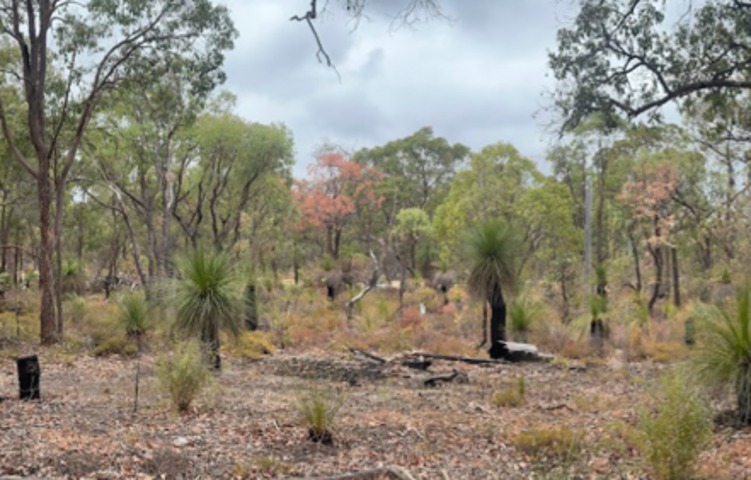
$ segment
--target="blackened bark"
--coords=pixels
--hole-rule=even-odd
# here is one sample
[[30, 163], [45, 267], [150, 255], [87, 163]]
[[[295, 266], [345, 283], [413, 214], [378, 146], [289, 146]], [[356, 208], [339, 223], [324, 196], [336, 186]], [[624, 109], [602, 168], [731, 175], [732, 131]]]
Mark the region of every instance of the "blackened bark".
[[256, 286], [252, 284], [246, 286], [245, 295], [245, 305], [246, 309], [245, 322], [247, 330], [252, 331], [257, 330], [259, 326], [258, 317], [257, 303]]
[[21, 400], [40, 399], [40, 369], [37, 355], [27, 356], [16, 359], [19, 384], [19, 397]]
[[488, 300], [491, 312], [490, 323], [490, 338], [491, 344], [489, 350], [489, 354], [492, 359], [496, 359], [505, 358], [508, 351], [503, 343], [506, 341], [505, 327], [506, 321], [506, 304], [500, 286], [496, 284], [491, 290]]

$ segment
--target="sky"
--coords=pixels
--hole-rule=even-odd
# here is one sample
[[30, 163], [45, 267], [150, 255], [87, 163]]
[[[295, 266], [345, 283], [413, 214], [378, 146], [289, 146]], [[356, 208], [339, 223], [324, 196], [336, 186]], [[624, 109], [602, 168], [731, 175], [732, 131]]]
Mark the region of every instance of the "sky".
[[544, 156], [555, 136], [550, 131], [549, 95], [554, 83], [547, 66], [547, 53], [555, 49], [555, 31], [572, 20], [571, 3], [559, 0], [442, 0], [441, 5], [448, 18], [396, 29], [391, 19], [408, 0], [371, 0], [366, 15], [355, 28], [337, 0], [331, 0], [326, 13], [315, 23], [322, 41], [340, 75], [316, 60], [316, 43], [306, 24], [289, 21], [291, 15], [306, 13], [309, 0], [223, 0], [230, 9], [239, 35], [234, 50], [227, 54], [225, 65], [228, 80], [223, 87], [238, 96], [237, 113], [250, 122], [282, 122], [293, 132], [296, 154], [295, 176], [304, 176], [316, 148], [328, 141], [350, 151], [384, 144], [409, 135], [423, 127], [432, 126], [436, 135], [466, 145], [476, 151], [489, 144], [506, 141], [544, 168]]

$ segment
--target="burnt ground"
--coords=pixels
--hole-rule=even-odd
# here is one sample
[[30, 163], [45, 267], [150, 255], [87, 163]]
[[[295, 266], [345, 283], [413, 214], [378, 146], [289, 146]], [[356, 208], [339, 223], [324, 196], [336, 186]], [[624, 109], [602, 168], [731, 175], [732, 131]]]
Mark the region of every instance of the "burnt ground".
[[[398, 366], [386, 366], [342, 354], [326, 353], [276, 354], [258, 362], [225, 359], [225, 369], [208, 395], [202, 397], [189, 414], [176, 414], [154, 378], [153, 356], [143, 357], [140, 411], [132, 413], [135, 360], [115, 357], [62, 359], [43, 351], [40, 356], [42, 367], [42, 401], [21, 402], [16, 399], [15, 363], [7, 359], [0, 363], [0, 415], [0, 476], [30, 476], [42, 478], [287, 478], [322, 477], [398, 464], [418, 479], [649, 478], [643, 461], [621, 432], [636, 421], [652, 380], [668, 367], [650, 363], [624, 363], [612, 360], [586, 366], [566, 362], [478, 365], [436, 360], [428, 373]], [[700, 478], [744, 478], [751, 474], [751, 431], [718, 425], [711, 445], [701, 456]], [[301, 394], [313, 387], [337, 392], [341, 404], [332, 447], [309, 442], [298, 408]], [[524, 403], [515, 407], [498, 406], [492, 401], [494, 392], [515, 388], [523, 375], [525, 387]], [[466, 374], [466, 383], [451, 381], [432, 388], [423, 385], [426, 377], [455, 370]]]

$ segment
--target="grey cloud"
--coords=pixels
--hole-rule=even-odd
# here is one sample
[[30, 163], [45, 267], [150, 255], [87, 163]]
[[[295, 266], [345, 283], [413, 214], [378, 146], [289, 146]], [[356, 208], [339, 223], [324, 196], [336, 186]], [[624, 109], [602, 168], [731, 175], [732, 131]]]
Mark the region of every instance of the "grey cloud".
[[408, 135], [424, 126], [434, 126], [435, 132], [453, 142], [462, 142], [475, 149], [500, 141], [512, 142], [523, 154], [541, 160], [545, 146], [543, 129], [533, 117], [544, 103], [539, 94], [552, 85], [547, 72], [547, 50], [554, 48], [561, 2], [550, 0], [500, 1], [480, 0], [444, 0], [445, 11], [454, 18], [453, 24], [439, 21], [390, 32], [389, 19], [406, 0], [373, 1], [369, 20], [364, 20], [354, 33], [343, 12], [334, 13], [341, 4], [331, 0], [332, 13], [325, 15], [316, 26], [342, 77], [340, 83], [333, 71], [315, 62], [315, 42], [306, 25], [288, 21], [290, 15], [304, 12], [308, 1], [282, 2], [275, 0], [228, 0], [241, 34], [236, 50], [227, 58], [228, 88], [239, 95], [239, 114], [253, 121], [283, 121], [294, 133], [298, 154], [297, 174], [304, 172], [312, 150], [326, 138], [347, 148], [372, 146]]

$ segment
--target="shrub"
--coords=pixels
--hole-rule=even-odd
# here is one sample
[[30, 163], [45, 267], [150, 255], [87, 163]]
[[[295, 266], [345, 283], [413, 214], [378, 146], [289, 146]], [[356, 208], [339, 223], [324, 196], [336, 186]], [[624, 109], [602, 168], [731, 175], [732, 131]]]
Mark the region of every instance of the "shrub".
[[655, 478], [659, 480], [675, 480], [691, 478], [699, 453], [707, 444], [711, 436], [712, 422], [708, 407], [695, 390], [690, 388], [684, 378], [676, 374], [672, 374], [663, 379], [659, 390], [653, 394], [653, 408], [643, 411], [634, 434], [634, 440], [644, 459], [651, 469]]
[[299, 409], [303, 425], [308, 429], [308, 439], [315, 442], [329, 445], [333, 444], [333, 437], [339, 412], [343, 403], [343, 399], [340, 392], [315, 386], [304, 391], [299, 398]]
[[87, 305], [85, 299], [77, 295], [73, 295], [69, 300], [70, 314], [72, 323], [80, 323], [85, 322], [87, 313]]
[[498, 407], [517, 407], [523, 405], [525, 401], [526, 385], [525, 377], [523, 375], [516, 379], [515, 385], [493, 393], [491, 400], [494, 405]]
[[527, 342], [527, 335], [530, 331], [532, 325], [535, 321], [538, 315], [538, 309], [534, 306], [524, 299], [516, 299], [511, 304], [508, 311], [510, 322], [510, 326], [512, 338], [518, 341]]
[[177, 265], [180, 276], [173, 301], [176, 311], [176, 327], [194, 338], [199, 338], [204, 348], [207, 361], [216, 370], [221, 369], [219, 330], [226, 327], [234, 336], [240, 333], [242, 319], [242, 286], [232, 261], [225, 253], [209, 253], [198, 250], [179, 260]]
[[690, 361], [698, 378], [708, 386], [724, 389], [735, 389], [738, 420], [745, 424], [751, 424], [751, 293], [748, 286], [739, 292], [735, 308], [721, 308], [709, 307], [696, 310], [699, 321], [698, 327], [699, 341]]
[[269, 334], [265, 332], [255, 331], [251, 332], [243, 332], [237, 339], [231, 351], [237, 357], [255, 360], [261, 359], [265, 355], [272, 353], [275, 349]]
[[566, 427], [531, 429], [521, 433], [516, 436], [513, 441], [516, 448], [528, 455], [536, 459], [548, 459], [556, 461], [564, 461], [570, 459], [581, 451], [583, 445], [582, 434]]
[[137, 338], [145, 334], [148, 327], [148, 308], [144, 297], [139, 294], [130, 293], [123, 296], [118, 305], [119, 310], [118, 315], [119, 322], [122, 326], [129, 337]]
[[117, 334], [105, 337], [93, 348], [93, 355], [98, 357], [116, 354], [124, 356], [134, 356], [138, 351], [137, 347], [128, 341], [128, 340], [123, 334]]
[[209, 370], [202, 360], [201, 350], [198, 344], [194, 342], [186, 342], [178, 345], [173, 354], [162, 358], [157, 364], [157, 376], [161, 385], [168, 393], [172, 403], [179, 412], [184, 412], [188, 410], [192, 403], [206, 386], [210, 383], [212, 378]]

